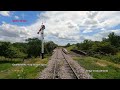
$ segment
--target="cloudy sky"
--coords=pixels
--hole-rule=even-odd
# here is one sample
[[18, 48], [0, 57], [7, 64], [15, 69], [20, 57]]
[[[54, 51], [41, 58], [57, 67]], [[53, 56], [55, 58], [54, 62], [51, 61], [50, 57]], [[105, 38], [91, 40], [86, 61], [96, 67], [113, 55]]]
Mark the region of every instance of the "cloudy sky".
[[[107, 37], [107, 36], [110, 32], [114, 32], [118, 35], [120, 35], [120, 11], [0, 11], [0, 41], [22, 42], [23, 42], [28, 38], [36, 37], [40, 39], [42, 38], [37, 33], [43, 21], [44, 25], [45, 23], [46, 29], [44, 30], [45, 34], [45, 41], [53, 41], [58, 44], [60, 45], [64, 45], [68, 43], [72, 43], [70, 44], [81, 42], [85, 39], [90, 39], [94, 41], [96, 40], [98, 41], [102, 40], [103, 37]], [[14, 22], [14, 20], [18, 20], [17, 22]], [[24, 22], [20, 21], [20, 20], [24, 20]]]

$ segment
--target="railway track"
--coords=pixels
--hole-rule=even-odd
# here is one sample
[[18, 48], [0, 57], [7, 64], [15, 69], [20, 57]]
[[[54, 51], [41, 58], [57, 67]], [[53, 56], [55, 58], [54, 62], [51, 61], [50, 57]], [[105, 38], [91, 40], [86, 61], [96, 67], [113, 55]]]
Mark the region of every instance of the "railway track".
[[39, 78], [44, 79], [90, 79], [92, 78], [86, 71], [85, 73], [85, 69], [78, 64], [77, 62], [73, 61], [71, 57], [61, 48], [56, 48], [54, 51], [54, 52], [49, 62], [47, 67], [43, 70]]
[[53, 78], [51, 79], [60, 79], [60, 76], [58, 74], [59, 69], [57, 60], [58, 58], [58, 50], [56, 50], [56, 55], [55, 59], [56, 59], [54, 64], [53, 73]]
[[71, 76], [75, 79], [79, 79], [78, 75], [77, 74], [74, 69], [73, 69], [71, 64], [68, 62], [68, 58], [64, 55], [66, 55], [62, 50], [61, 52], [64, 58], [66, 65], [69, 70], [68, 70], [70, 74], [73, 74]]
[[58, 56], [58, 50], [56, 50], [56, 58], [54, 59], [56, 59], [54, 64], [53, 75], [53, 79], [62, 79], [59, 74], [59, 69], [60, 71], [59, 67], [60, 69], [59, 61], [57, 60], [60, 60], [64, 62], [64, 66], [67, 71], [68, 74], [69, 72], [69, 76], [70, 75], [72, 79], [79, 79], [78, 75], [77, 74], [74, 69], [73, 69], [71, 65], [68, 61], [68, 59], [66, 55], [62, 50], [61, 48], [61, 54], [63, 58], [64, 59], [59, 59]]

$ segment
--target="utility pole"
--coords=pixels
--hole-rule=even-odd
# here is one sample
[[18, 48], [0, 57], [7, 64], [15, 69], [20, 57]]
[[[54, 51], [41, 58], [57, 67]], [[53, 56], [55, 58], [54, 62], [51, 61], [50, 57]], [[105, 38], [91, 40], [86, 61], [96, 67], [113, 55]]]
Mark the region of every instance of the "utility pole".
[[41, 27], [38, 33], [36, 34], [39, 34], [41, 30], [42, 43], [42, 45], [41, 48], [42, 46], [41, 52], [42, 60], [44, 57], [44, 33], [45, 25], [43, 25], [43, 22], [41, 26]]

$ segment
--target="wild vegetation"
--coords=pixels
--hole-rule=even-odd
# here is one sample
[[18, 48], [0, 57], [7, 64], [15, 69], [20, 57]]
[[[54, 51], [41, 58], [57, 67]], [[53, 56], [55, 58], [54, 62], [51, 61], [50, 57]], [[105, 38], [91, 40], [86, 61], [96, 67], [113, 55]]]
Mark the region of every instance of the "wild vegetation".
[[113, 32], [109, 34], [107, 38], [103, 38], [102, 41], [96, 41], [88, 40], [84, 40], [83, 42], [71, 45], [67, 44], [66, 47], [69, 52], [71, 52], [71, 50], [79, 50], [83, 51], [87, 53], [87, 56], [75, 57], [72, 58], [77, 61], [77, 62], [87, 70], [108, 70], [108, 72], [90, 72], [90, 73], [94, 78], [99, 79], [120, 79], [120, 69], [119, 71], [120, 67], [120, 36], [117, 35]]
[[90, 56], [101, 59], [105, 59], [106, 57], [106, 59], [111, 61], [112, 62], [116, 63], [120, 63], [120, 36], [117, 35], [113, 32], [109, 34], [108, 37], [109, 38], [103, 38], [102, 41], [93, 41], [86, 39], [88, 40], [85, 40], [81, 43], [79, 43], [72, 45], [67, 44], [66, 47], [67, 47], [69, 51], [73, 49], [81, 50], [85, 52]]
[[[57, 46], [58, 45], [51, 41], [47, 42], [46, 41], [44, 45], [45, 51], [44, 59], [42, 59], [40, 58], [41, 48], [41, 40], [40, 40], [37, 38], [30, 38], [28, 39], [27, 39], [25, 43], [15, 42], [17, 43], [12, 43], [8, 42], [0, 41], [0, 79], [32, 79], [37, 78], [40, 74], [40, 72], [46, 67], [41, 65], [42, 64], [47, 64], [48, 61], [50, 56], [51, 56], [53, 49], [55, 49]], [[38, 66], [13, 66], [13, 64], [41, 64]]]
[[[41, 48], [41, 40], [40, 40], [37, 38], [31, 38], [27, 39], [25, 43], [21, 43], [15, 42], [17, 43], [3, 42], [1, 40], [0, 45], [0, 56], [13, 60], [11, 59], [15, 58], [19, 58], [24, 59], [33, 57], [37, 57], [40, 56]], [[45, 54], [48, 55], [50, 55], [52, 53], [53, 49], [55, 49], [57, 46], [54, 42], [50, 41], [49, 42], [45, 42], [45, 47], [44, 45], [45, 50]]]

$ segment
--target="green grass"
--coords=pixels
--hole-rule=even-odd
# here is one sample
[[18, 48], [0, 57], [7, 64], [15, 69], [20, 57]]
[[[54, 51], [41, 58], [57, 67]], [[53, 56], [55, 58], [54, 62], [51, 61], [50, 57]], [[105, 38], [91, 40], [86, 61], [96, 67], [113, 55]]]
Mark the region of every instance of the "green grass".
[[2, 63], [4, 64], [0, 64], [0, 71], [9, 69], [12, 65], [8, 63]]
[[47, 66], [13, 66], [13, 64], [47, 64], [48, 60], [49, 57], [47, 57], [43, 59], [38, 58], [26, 59], [24, 62], [14, 61], [12, 63], [9, 61], [4, 62], [6, 61], [3, 62], [3, 60], [0, 60], [1, 64], [0, 62], [0, 79], [35, 79], [36, 78], [40, 75], [41, 71]]
[[72, 45], [66, 48], [68, 51], [69, 52], [71, 52], [71, 50], [76, 48], [76, 46], [74, 45]]
[[87, 70], [108, 70], [108, 72], [88, 72], [94, 77], [92, 78], [99, 79], [120, 79], [120, 64], [117, 64], [104, 60], [91, 57], [74, 57], [73, 59], [77, 61], [78, 61], [79, 64]]
[[[19, 67], [19, 69], [14, 70], [16, 69], [11, 69], [8, 71], [1, 74], [5, 76], [2, 76], [2, 79], [34, 79], [38, 77], [40, 72], [45, 68], [42, 66], [37, 66], [39, 67], [31, 66], [33, 67], [29, 66], [24, 66], [26, 67]], [[16, 68], [18, 68], [17, 66]]]
[[120, 64], [120, 52], [119, 52], [115, 55], [106, 55], [94, 54], [93, 57], [100, 59], [106, 60], [110, 62], [117, 63], [115, 64]]

